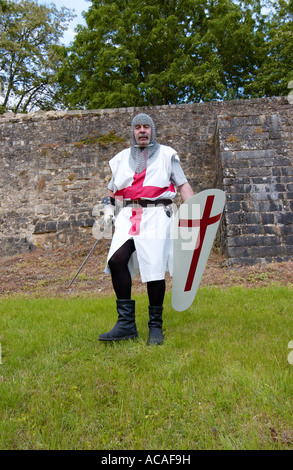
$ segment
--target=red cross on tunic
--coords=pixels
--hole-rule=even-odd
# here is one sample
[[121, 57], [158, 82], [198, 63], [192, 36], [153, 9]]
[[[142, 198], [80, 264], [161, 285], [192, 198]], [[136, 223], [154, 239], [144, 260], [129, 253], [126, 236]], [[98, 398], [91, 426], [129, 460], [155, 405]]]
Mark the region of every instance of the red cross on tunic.
[[169, 186], [164, 188], [156, 186], [144, 185], [147, 170], [145, 170], [139, 174], [135, 173], [133, 177], [133, 180], [131, 184], [125, 188], [116, 191], [114, 196], [121, 198], [134, 200], [143, 198], [146, 199], [151, 199], [160, 197], [164, 192], [168, 191], [175, 192], [175, 188], [172, 182]]
[[[163, 188], [155, 186], [144, 186], [146, 175], [146, 170], [145, 170], [139, 174], [137, 173], [134, 174], [133, 180], [131, 185], [115, 192], [115, 197], [133, 200], [140, 199], [152, 199], [160, 197], [164, 192], [168, 191], [175, 192], [175, 188], [172, 182], [169, 186]], [[137, 208], [139, 209], [132, 210], [132, 216], [130, 217], [131, 227], [129, 233], [131, 235], [140, 235], [140, 225], [143, 212], [142, 208]]]
[[199, 227], [199, 243], [197, 240], [196, 246], [194, 250], [186, 282], [184, 291], [190, 291], [192, 287], [193, 282], [199, 259], [203, 244], [204, 239], [206, 234], [207, 227], [219, 221], [221, 217], [221, 213], [215, 216], [210, 217], [212, 207], [215, 196], [207, 196], [207, 199], [204, 210], [203, 214], [202, 219], [190, 219], [179, 219], [179, 227]]

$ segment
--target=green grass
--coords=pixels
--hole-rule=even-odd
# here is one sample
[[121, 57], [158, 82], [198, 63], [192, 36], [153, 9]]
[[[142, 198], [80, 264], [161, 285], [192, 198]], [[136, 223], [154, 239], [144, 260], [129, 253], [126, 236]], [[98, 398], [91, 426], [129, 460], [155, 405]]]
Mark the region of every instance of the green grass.
[[0, 370], [0, 449], [143, 449], [147, 450], [238, 449], [293, 449], [293, 366], [288, 360], [288, 343], [293, 340], [292, 307], [293, 294], [290, 288], [274, 287], [258, 289], [235, 288], [224, 290], [213, 288], [200, 288], [192, 308], [184, 312], [176, 312], [171, 308], [169, 293], [165, 302], [164, 316], [165, 344], [157, 347], [147, 347], [147, 296], [136, 297], [138, 330], [140, 336], [137, 341], [108, 344], [97, 342], [98, 335], [110, 329], [116, 320], [113, 298], [36, 299], [22, 298], [8, 298], [0, 301], [0, 340], [2, 351]]

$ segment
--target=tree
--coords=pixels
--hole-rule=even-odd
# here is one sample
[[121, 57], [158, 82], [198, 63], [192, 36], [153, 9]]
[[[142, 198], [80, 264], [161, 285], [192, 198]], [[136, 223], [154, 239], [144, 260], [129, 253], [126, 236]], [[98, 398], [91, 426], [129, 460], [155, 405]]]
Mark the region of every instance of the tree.
[[62, 8], [59, 12], [53, 4], [49, 8], [36, 2], [28, 0], [15, 1], [1, 0], [0, 33], [0, 77], [3, 85], [2, 96], [2, 111], [9, 109], [15, 112], [25, 112], [35, 109], [51, 109], [56, 105], [55, 98], [55, 84], [56, 62], [60, 59], [55, 47], [67, 26], [67, 22], [73, 17], [68, 9]]
[[293, 78], [293, 0], [277, 0], [273, 2], [271, 11], [269, 14], [269, 20], [266, 25], [265, 36], [265, 43], [258, 49], [257, 53], [259, 57], [259, 66], [254, 75], [254, 79], [249, 82], [246, 87], [247, 93], [255, 97], [270, 96], [280, 96], [288, 94], [288, 84]]
[[260, 48], [265, 49], [267, 27], [266, 16], [261, 12], [265, 0], [139, 0], [91, 0], [92, 4], [85, 16], [87, 26], [79, 26], [73, 44], [68, 48], [63, 49], [63, 64], [59, 71], [58, 78], [66, 106], [74, 108], [101, 108], [169, 104], [247, 97], [246, 87], [253, 79], [261, 61]]

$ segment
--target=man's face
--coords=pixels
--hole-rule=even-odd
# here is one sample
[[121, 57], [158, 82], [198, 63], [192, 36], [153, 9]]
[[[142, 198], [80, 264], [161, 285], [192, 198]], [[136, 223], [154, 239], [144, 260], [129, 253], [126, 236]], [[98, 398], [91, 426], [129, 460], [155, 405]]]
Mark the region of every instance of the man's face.
[[134, 130], [133, 130], [136, 143], [141, 147], [146, 147], [149, 143], [151, 139], [151, 132], [152, 130], [150, 125], [146, 124], [139, 124], [135, 125]]

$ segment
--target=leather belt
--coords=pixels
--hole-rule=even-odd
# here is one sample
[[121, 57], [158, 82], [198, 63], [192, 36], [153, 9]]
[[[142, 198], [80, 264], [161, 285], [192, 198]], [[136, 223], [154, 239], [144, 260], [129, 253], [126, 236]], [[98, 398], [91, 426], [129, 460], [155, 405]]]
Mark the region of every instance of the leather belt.
[[170, 199], [160, 199], [154, 200], [140, 199], [136, 199], [134, 200], [129, 200], [123, 201], [123, 205], [124, 207], [127, 206], [138, 207], [136, 206], [144, 207], [151, 206], [151, 205], [155, 206], [160, 205], [169, 206], [167, 205], [172, 204], [172, 200]]

